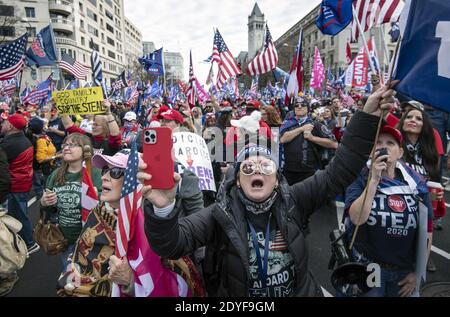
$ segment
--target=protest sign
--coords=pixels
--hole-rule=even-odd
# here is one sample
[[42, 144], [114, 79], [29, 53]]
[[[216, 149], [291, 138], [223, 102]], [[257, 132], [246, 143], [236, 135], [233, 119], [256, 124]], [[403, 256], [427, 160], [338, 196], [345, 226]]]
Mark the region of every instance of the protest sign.
[[101, 87], [91, 87], [89, 88], [82, 88], [78, 89], [61, 91], [57, 91], [53, 92], [52, 96], [54, 101], [55, 101], [57, 110], [61, 114], [75, 115], [76, 114], [84, 115], [89, 114], [97, 114], [104, 113], [106, 109], [105, 108], [102, 103], [104, 99], [103, 92]]
[[173, 134], [173, 144], [175, 156], [178, 162], [182, 164], [185, 169], [188, 169], [194, 173], [199, 179], [199, 185], [201, 190], [205, 190], [216, 191], [212, 166], [208, 148], [204, 139], [200, 136], [196, 134], [187, 132], [179, 132]]

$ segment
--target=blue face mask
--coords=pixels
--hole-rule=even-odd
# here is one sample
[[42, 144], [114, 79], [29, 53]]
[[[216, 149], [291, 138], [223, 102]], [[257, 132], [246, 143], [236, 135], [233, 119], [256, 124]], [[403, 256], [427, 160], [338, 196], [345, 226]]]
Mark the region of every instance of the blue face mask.
[[126, 131], [130, 131], [133, 127], [133, 123], [126, 121], [124, 123], [124, 128]]

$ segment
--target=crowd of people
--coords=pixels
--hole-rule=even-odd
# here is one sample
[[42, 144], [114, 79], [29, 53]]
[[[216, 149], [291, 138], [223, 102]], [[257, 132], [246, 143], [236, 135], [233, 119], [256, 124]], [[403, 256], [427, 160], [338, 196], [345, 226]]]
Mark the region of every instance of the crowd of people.
[[[338, 97], [328, 98], [303, 95], [293, 98], [287, 106], [279, 100], [217, 100], [213, 97], [202, 105], [191, 106], [184, 100], [169, 104], [166, 98], [145, 100], [136, 114], [136, 104], [104, 101], [105, 113], [100, 115], [60, 115], [53, 102], [40, 107], [28, 104], [6, 105], [0, 110], [1, 131], [0, 152], [0, 202], [2, 209], [23, 224], [18, 234], [26, 243], [28, 257], [41, 249], [34, 239], [28, 204], [31, 197], [36, 196], [45, 220], [58, 225], [68, 244], [61, 254], [61, 273], [57, 290], [58, 296], [213, 296], [264, 297], [323, 296], [309, 268], [306, 238], [310, 216], [324, 205], [332, 206], [337, 195], [345, 195], [345, 243], [349, 243], [356, 228], [360, 228], [352, 250], [353, 260], [362, 263], [378, 263], [381, 267], [381, 285], [360, 296], [419, 296], [420, 280], [417, 275], [418, 259], [428, 261], [428, 271], [437, 270], [430, 257], [433, 230], [441, 230], [445, 209], [444, 195], [430, 196], [427, 182], [443, 183], [442, 174], [446, 166], [448, 115], [415, 101], [400, 102], [391, 87], [374, 87], [372, 94], [358, 98], [353, 105], [346, 104]], [[132, 258], [119, 258], [115, 252], [117, 216], [125, 174], [134, 146], [142, 153], [142, 129], [161, 126], [170, 128], [173, 133], [184, 131], [199, 134], [209, 146], [217, 192], [201, 190], [196, 175], [175, 161], [174, 189], [159, 190], [143, 186], [143, 205], [136, 210], [134, 239], [129, 245], [139, 244], [150, 265], [159, 265], [167, 277], [159, 280], [151, 294], [140, 287]], [[87, 218], [82, 217], [83, 168], [87, 168], [100, 202], [90, 210]], [[9, 294], [18, 280], [17, 272], [0, 272], [0, 297]], [[186, 283], [186, 292], [175, 292], [166, 285], [173, 283], [173, 273], [183, 277]], [[424, 253], [415, 246], [422, 226], [426, 226], [428, 249]], [[142, 183], [152, 177], [145, 172], [147, 164], [140, 158], [138, 178]], [[374, 143], [380, 116], [384, 116], [378, 141]], [[421, 222], [420, 212], [426, 213], [427, 223]]]

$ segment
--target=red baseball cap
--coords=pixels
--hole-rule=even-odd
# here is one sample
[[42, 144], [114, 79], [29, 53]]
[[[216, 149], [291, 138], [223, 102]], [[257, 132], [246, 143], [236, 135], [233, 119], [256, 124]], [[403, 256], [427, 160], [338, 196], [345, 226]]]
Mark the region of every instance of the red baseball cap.
[[380, 134], [388, 134], [392, 136], [399, 144], [400, 146], [402, 145], [403, 137], [400, 131], [390, 126], [386, 125], [380, 129]]
[[162, 119], [176, 121], [181, 124], [184, 122], [184, 118], [183, 117], [178, 111], [171, 109], [161, 113], [161, 115]]
[[260, 109], [261, 105], [259, 101], [255, 100], [250, 100], [246, 103], [246, 107], [252, 109]]
[[20, 130], [24, 129], [27, 125], [27, 121], [24, 116], [18, 113], [8, 117], [7, 119], [12, 126], [17, 129]]

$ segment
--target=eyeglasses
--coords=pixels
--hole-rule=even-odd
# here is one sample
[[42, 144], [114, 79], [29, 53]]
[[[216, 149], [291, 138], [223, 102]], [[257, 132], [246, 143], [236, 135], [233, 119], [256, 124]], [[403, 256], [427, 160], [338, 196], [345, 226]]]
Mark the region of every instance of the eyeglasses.
[[80, 147], [82, 146], [78, 144], [74, 144], [66, 143], [64, 144], [62, 144], [61, 147], [63, 149], [67, 148], [71, 149], [75, 147]]
[[297, 103], [296, 105], [295, 103], [295, 108], [307, 107], [307, 106], [301, 103]]
[[247, 176], [251, 176], [255, 174], [258, 170], [263, 174], [267, 176], [273, 175], [277, 170], [277, 169], [274, 162], [272, 161], [264, 161], [257, 163], [253, 161], [246, 161], [241, 164], [240, 169], [240, 170], [243, 174]]
[[115, 167], [109, 168], [108, 166], [104, 166], [102, 170], [101, 175], [103, 176], [109, 172], [110, 176], [114, 179], [118, 179], [124, 176], [125, 172], [125, 169], [117, 167]]

